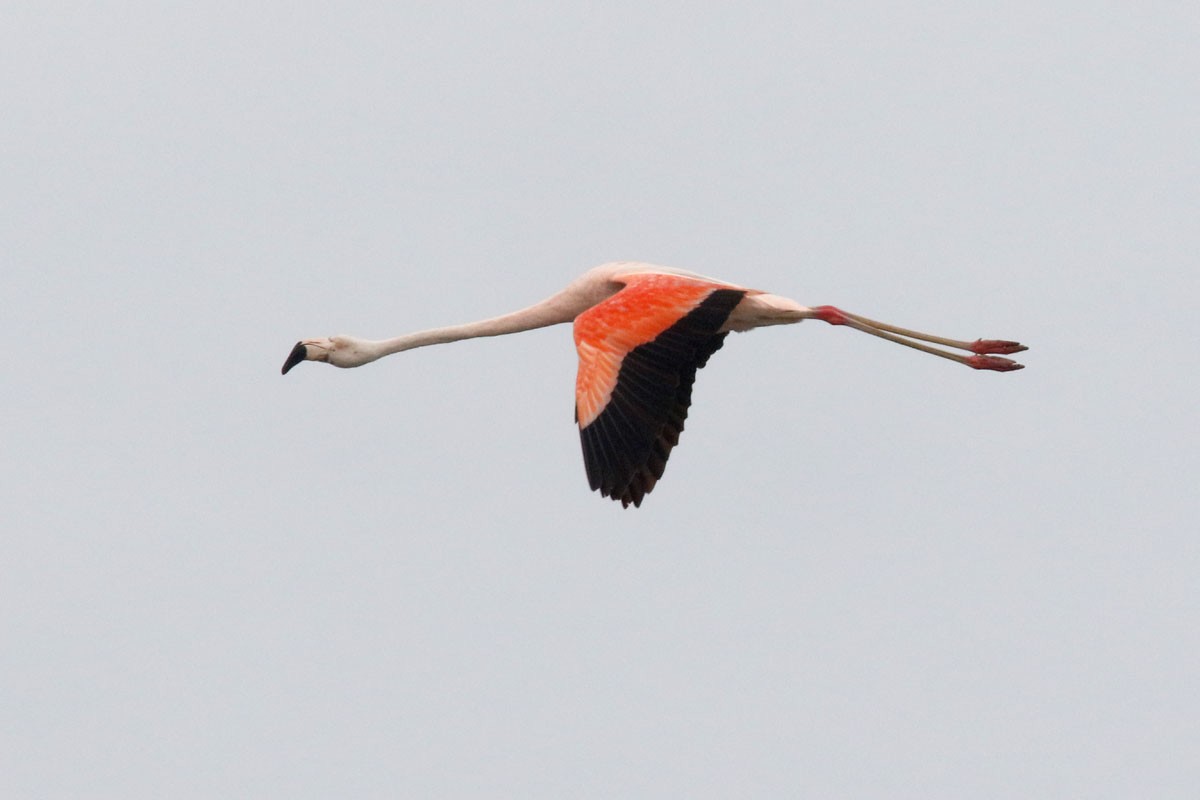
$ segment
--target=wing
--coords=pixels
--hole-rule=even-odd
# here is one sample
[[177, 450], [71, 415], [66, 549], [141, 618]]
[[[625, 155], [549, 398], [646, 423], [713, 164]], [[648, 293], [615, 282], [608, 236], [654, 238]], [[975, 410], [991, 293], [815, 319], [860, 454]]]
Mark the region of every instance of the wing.
[[650, 274], [624, 277], [625, 288], [575, 319], [574, 335], [579, 358], [576, 392], [576, 419], [579, 425], [586, 471], [591, 488], [623, 504], [637, 506], [662, 475], [671, 450], [684, 427], [696, 372], [721, 345], [727, 334], [719, 331], [747, 291], [720, 284], [674, 275]]

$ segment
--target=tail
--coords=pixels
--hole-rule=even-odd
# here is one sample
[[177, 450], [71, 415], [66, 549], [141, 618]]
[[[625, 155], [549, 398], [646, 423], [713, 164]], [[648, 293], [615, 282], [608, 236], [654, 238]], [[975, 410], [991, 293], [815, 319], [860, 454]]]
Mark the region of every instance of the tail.
[[796, 323], [813, 316], [812, 310], [789, 298], [773, 294], [748, 292], [733, 312], [721, 330], [743, 332], [759, 327]]

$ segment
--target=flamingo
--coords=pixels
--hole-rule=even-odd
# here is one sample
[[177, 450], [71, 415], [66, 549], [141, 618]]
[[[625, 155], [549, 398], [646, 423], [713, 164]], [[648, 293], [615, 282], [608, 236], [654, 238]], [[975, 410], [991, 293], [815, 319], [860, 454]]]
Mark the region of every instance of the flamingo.
[[[638, 507], [664, 473], [666, 462], [684, 427], [696, 373], [722, 345], [728, 333], [813, 319], [853, 329], [981, 370], [1005, 372], [1023, 369], [1022, 365], [1001, 356], [1028, 349], [1015, 341], [978, 339], [972, 343], [935, 336], [876, 321], [829, 306], [806, 307], [784, 297], [735, 285], [680, 269], [635, 262], [613, 262], [589, 270], [554, 296], [521, 310], [482, 321], [421, 331], [377, 342], [344, 335], [300, 340], [282, 365], [283, 375], [303, 361], [325, 362], [341, 368], [359, 367], [388, 355], [428, 345], [514, 333], [572, 321], [578, 358], [575, 417], [580, 433], [586, 474], [591, 488], [623, 505]], [[934, 344], [971, 353], [967, 356], [930, 345]]]

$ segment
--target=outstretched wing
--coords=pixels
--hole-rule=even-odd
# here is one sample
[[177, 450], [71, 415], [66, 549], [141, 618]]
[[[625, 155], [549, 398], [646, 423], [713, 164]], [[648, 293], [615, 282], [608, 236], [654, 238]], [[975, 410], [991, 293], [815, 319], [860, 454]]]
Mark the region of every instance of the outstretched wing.
[[696, 372], [721, 345], [727, 333], [718, 332], [746, 291], [678, 275], [650, 273], [623, 277], [624, 289], [575, 318], [574, 336], [579, 358], [576, 392], [576, 419], [579, 425], [586, 471], [591, 488], [622, 503], [638, 505], [662, 475], [667, 460], [684, 427]]

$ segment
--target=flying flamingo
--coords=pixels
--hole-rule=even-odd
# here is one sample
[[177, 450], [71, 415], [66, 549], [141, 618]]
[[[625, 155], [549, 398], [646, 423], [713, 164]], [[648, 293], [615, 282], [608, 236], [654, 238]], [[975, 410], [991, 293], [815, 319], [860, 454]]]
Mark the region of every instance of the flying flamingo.
[[[638, 506], [664, 473], [665, 464], [684, 427], [696, 373], [721, 346], [728, 332], [813, 319], [848, 327], [978, 369], [1004, 372], [1022, 369], [1022, 365], [994, 354], [1013, 354], [1028, 349], [1016, 342], [1001, 340], [958, 341], [877, 322], [830, 306], [805, 307], [788, 298], [730, 284], [683, 270], [634, 262], [604, 264], [585, 273], [556, 295], [522, 310], [473, 323], [421, 331], [377, 342], [344, 335], [298, 341], [282, 367], [283, 375], [302, 361], [321, 361], [343, 368], [358, 367], [388, 355], [423, 346], [519, 332], [572, 321], [578, 357], [575, 416], [580, 430], [585, 467], [591, 488], [623, 504]], [[927, 342], [972, 353], [963, 355], [920, 343]]]

